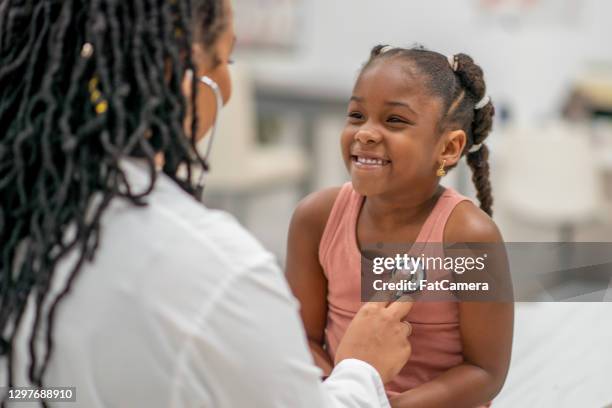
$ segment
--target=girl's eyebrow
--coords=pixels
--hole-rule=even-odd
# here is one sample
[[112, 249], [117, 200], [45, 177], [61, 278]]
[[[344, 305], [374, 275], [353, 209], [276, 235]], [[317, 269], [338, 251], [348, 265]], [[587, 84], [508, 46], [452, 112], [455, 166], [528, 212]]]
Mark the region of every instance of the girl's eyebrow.
[[407, 103], [396, 101], [386, 101], [385, 104], [387, 105], [394, 106], [398, 106], [406, 108], [413, 113], [413, 114], [418, 115]]
[[[386, 100], [385, 105], [394, 106], [399, 106], [408, 109], [410, 112], [416, 116], [418, 116], [418, 114], [415, 110], [410, 107], [410, 105], [404, 102], [396, 101], [387, 101]], [[354, 101], [360, 103], [364, 101], [363, 97], [356, 96], [354, 95], [350, 97], [350, 101]]]
[[[410, 107], [410, 105], [404, 102], [396, 101], [386, 101], [385, 104], [391, 106], [398, 106], [403, 107], [407, 109], [412, 113], [415, 115], [418, 115], [416, 111]], [[352, 97], [351, 95], [350, 101], [354, 101], [360, 103], [364, 101], [363, 97], [353, 95]]]

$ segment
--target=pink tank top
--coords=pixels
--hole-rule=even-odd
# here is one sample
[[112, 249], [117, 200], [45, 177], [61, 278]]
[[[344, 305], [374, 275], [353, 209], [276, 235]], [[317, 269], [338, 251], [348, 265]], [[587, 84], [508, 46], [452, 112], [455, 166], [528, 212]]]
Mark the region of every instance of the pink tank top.
[[[334, 204], [321, 239], [319, 250], [319, 258], [328, 282], [328, 314], [325, 332], [326, 346], [333, 360], [338, 345], [349, 324], [361, 305], [361, 256], [356, 237], [357, 220], [365, 198], [355, 192], [350, 181], [341, 188]], [[459, 324], [458, 305], [454, 302], [417, 302], [407, 317], [413, 328], [411, 337], [412, 355], [397, 377], [386, 385], [387, 393], [393, 395], [403, 392], [433, 379], [452, 367], [461, 364], [463, 360]], [[416, 241], [420, 243], [443, 242], [444, 227], [452, 211], [458, 203], [469, 199], [448, 187], [439, 198], [432, 211], [424, 223]]]

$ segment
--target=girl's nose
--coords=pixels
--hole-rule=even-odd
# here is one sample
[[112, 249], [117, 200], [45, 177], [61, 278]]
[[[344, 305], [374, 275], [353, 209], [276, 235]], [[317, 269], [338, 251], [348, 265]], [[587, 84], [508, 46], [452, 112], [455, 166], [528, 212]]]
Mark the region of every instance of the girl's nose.
[[355, 135], [355, 140], [356, 140], [363, 144], [372, 144], [379, 143], [382, 138], [381, 134], [375, 130], [369, 129], [360, 129]]

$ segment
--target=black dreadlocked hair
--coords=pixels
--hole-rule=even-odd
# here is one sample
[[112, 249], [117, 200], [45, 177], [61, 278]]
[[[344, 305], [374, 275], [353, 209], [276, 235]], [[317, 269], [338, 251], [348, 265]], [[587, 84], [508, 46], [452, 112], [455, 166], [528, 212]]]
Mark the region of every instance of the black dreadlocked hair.
[[[205, 165], [195, 148], [195, 139], [186, 137], [182, 126], [187, 107], [180, 87], [186, 69], [194, 69], [190, 54], [192, 42], [199, 42], [210, 50], [227, 24], [223, 0], [0, 0], [0, 355], [6, 358], [9, 373], [8, 386], [13, 386], [14, 372], [13, 343], [29, 297], [34, 300], [36, 313], [30, 343], [29, 379], [40, 387], [53, 347], [52, 333], [58, 304], [68, 293], [83, 264], [92, 260], [100, 241], [100, 218], [111, 201], [119, 197], [143, 207], [156, 182], [155, 154], [163, 151], [165, 162], [162, 170], [185, 190], [194, 194], [194, 168]], [[133, 192], [119, 161], [126, 156], [140, 156], [148, 163], [151, 181], [145, 192]], [[49, 289], [56, 265], [69, 253], [78, 252], [78, 259], [63, 290], [53, 296]], [[37, 352], [35, 345], [45, 320], [45, 351]], [[192, 104], [197, 96], [196, 81], [192, 81]], [[197, 125], [194, 118], [191, 128], [193, 135]]]
[[470, 56], [461, 53], [454, 56], [456, 64], [456, 71], [452, 69], [446, 56], [426, 49], [421, 46], [416, 46], [412, 48], [394, 48], [384, 51], [386, 45], [377, 45], [371, 51], [370, 57], [362, 69], [364, 71], [375, 62], [385, 59], [401, 58], [414, 65], [425, 78], [425, 83], [431, 94], [442, 99], [442, 116], [438, 127], [440, 131], [451, 128], [464, 130], [467, 136], [467, 142], [461, 155], [466, 155], [466, 160], [472, 171], [472, 179], [476, 188], [481, 209], [491, 216], [493, 199], [491, 186], [489, 178], [488, 147], [484, 144], [475, 152], [469, 153], [470, 148], [474, 145], [483, 143], [491, 131], [495, 111], [493, 103], [489, 101], [482, 109], [475, 109], [475, 105], [485, 96], [486, 88], [482, 69], [476, 64]]

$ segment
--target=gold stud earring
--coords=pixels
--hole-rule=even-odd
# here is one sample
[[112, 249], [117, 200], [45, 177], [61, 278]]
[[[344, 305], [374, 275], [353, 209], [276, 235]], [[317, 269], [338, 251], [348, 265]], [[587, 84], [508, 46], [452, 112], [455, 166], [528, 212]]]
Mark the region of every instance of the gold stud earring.
[[446, 161], [445, 159], [442, 164], [441, 164], [439, 169], [437, 170], [436, 174], [438, 177], [442, 177], [446, 175], [446, 172], [444, 168]]

